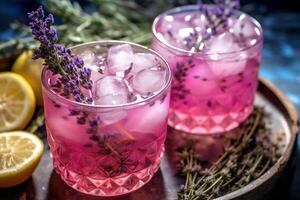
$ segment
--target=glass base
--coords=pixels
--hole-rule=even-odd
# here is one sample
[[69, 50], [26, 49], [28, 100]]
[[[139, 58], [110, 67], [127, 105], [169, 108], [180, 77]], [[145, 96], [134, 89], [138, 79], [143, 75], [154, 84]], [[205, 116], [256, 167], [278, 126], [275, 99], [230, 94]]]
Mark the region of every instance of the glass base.
[[[157, 141], [153, 141], [153, 145], [157, 151], [153, 152], [150, 147], [148, 152], [144, 150], [144, 156], [148, 158], [148, 167], [143, 168], [134, 162], [132, 165], [124, 165], [125, 169], [117, 168], [118, 164], [114, 163], [115, 159], [109, 156], [109, 155], [105, 158], [98, 159], [94, 156], [86, 153], [73, 152], [71, 156], [74, 159], [67, 158], [68, 154], [64, 153], [66, 150], [64, 145], [60, 144], [53, 139], [48, 130], [48, 140], [50, 147], [53, 160], [54, 169], [60, 176], [65, 183], [76, 190], [83, 193], [96, 196], [101, 196], [105, 197], [121, 195], [137, 190], [150, 181], [159, 168], [162, 155], [163, 157], [164, 149], [163, 144], [164, 136]], [[110, 175], [109, 172], [115, 172], [119, 175]], [[124, 170], [126, 173], [119, 171]]]
[[243, 122], [252, 112], [253, 106], [244, 107], [241, 111], [237, 112], [232, 112], [221, 115], [211, 115], [193, 116], [170, 108], [169, 120], [168, 121], [168, 125], [177, 130], [195, 134], [215, 134], [229, 131], [239, 126], [239, 124]]
[[98, 196], [104, 196], [104, 197], [121, 195], [132, 192], [140, 188], [148, 182], [149, 182], [159, 167], [159, 163], [155, 166], [149, 167], [138, 172], [133, 173], [125, 176], [112, 178], [102, 179], [93, 179], [87, 176], [77, 174], [71, 171], [66, 168], [59, 169], [59, 167], [55, 168], [56, 172], [61, 174], [59, 175], [65, 183], [74, 189], [80, 192], [91, 195]]

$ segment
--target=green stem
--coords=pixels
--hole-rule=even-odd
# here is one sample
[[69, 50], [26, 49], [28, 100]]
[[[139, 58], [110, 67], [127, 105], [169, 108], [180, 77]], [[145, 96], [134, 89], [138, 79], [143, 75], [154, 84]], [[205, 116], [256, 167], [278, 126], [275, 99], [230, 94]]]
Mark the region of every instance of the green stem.
[[268, 160], [266, 164], [264, 166], [260, 173], [258, 174], [256, 178], [260, 177], [267, 169], [269, 167], [270, 161]]
[[203, 195], [204, 194], [214, 187], [217, 183], [218, 185], [218, 182], [222, 180], [222, 176], [220, 176], [210, 187], [203, 191]]
[[252, 168], [250, 169], [249, 174], [253, 174], [253, 173], [256, 169], [258, 165], [261, 161], [263, 157], [263, 155], [259, 155], [259, 156]]
[[91, 25], [91, 21], [92, 20], [88, 19], [87, 20], [76, 28], [76, 31], [80, 33], [81, 31]]

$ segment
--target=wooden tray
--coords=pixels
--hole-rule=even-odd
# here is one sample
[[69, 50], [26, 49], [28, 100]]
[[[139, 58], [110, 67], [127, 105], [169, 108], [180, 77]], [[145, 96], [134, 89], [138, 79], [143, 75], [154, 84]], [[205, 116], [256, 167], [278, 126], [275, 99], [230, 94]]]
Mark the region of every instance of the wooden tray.
[[[160, 169], [149, 183], [140, 189], [127, 195], [115, 197], [105, 198], [86, 195], [78, 192], [67, 186], [53, 170], [52, 161], [50, 157], [49, 147], [46, 145], [43, 157], [38, 167], [30, 179], [18, 186], [12, 188], [0, 190], [0, 199], [7, 199], [12, 200], [17, 199], [21, 200], [25, 199], [46, 200], [85, 200], [95, 199], [99, 200], [103, 199], [118, 200], [173, 200], [177, 199], [177, 192], [184, 180], [176, 175], [174, 156], [174, 150], [176, 147], [175, 137], [170, 131], [166, 143], [166, 152], [162, 160]], [[274, 189], [282, 194], [281, 190], [276, 189], [282, 180], [287, 180], [288, 174], [292, 170], [287, 170], [291, 165], [291, 160], [293, 149], [298, 131], [298, 118], [296, 109], [278, 89], [269, 82], [264, 80], [260, 80], [259, 87], [255, 101], [255, 105], [264, 105], [267, 111], [270, 115], [274, 137], [278, 137], [280, 133], [282, 138], [283, 152], [282, 156], [274, 166], [262, 176], [245, 187], [217, 199], [266, 199], [271, 194], [277, 194]], [[176, 135], [177, 139], [181, 137]], [[279, 186], [281, 189], [285, 187]], [[46, 137], [43, 141], [46, 142]]]

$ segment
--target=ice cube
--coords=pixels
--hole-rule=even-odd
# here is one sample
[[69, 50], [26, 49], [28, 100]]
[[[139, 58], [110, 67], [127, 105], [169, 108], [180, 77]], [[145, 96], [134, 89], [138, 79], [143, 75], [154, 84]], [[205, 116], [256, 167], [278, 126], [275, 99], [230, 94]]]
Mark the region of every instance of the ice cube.
[[117, 105], [127, 103], [127, 101], [128, 97], [124, 95], [120, 94], [113, 95], [111, 94], [109, 95], [107, 95], [96, 98], [95, 103], [95, 104], [100, 105]]
[[[99, 65], [101, 65], [101, 58], [102, 57], [97, 56], [94, 52], [87, 50], [80, 54], [79, 53], [79, 57], [81, 57], [84, 62], [84, 66], [87, 68], [91, 69], [91, 80], [94, 82], [99, 79], [103, 77], [103, 75], [104, 74], [100, 73], [101, 69], [99, 68], [104, 67]], [[102, 64], [103, 65], [103, 62]], [[103, 71], [103, 68], [102, 70]]]
[[[86, 133], [86, 127], [77, 124], [77, 116], [69, 116], [71, 110], [67, 109], [59, 109], [56, 107], [56, 103], [52, 102], [50, 99], [46, 99], [45, 104], [44, 104], [48, 109], [46, 110], [48, 118], [47, 119], [47, 127], [50, 132], [51, 130], [51, 135], [55, 138], [60, 138], [63, 140], [73, 142], [77, 144], [80, 143], [88, 141], [88, 136]], [[56, 126], [63, 127], [63, 129], [57, 129]], [[69, 133], [76, 133], [76, 137], [72, 134]]]
[[[78, 126], [77, 123], [77, 119], [76, 117], [72, 117], [66, 118], [67, 117], [62, 117], [61, 113], [61, 109], [57, 115], [52, 115], [47, 121], [48, 129], [55, 138], [60, 138], [66, 141], [69, 141], [73, 143], [73, 142], [78, 144], [78, 143], [82, 144], [82, 142], [84, 142], [88, 141], [88, 138], [86, 132], [86, 127], [84, 126]], [[63, 129], [54, 129], [54, 127], [58, 127], [57, 126], [63, 127]], [[76, 137], [72, 134], [69, 133], [76, 133]]]
[[186, 38], [188, 38], [192, 35], [195, 34], [195, 31], [191, 24], [190, 24], [183, 20], [181, 21], [176, 20], [174, 21], [163, 20], [161, 23], [160, 28], [161, 28], [160, 31], [162, 34], [165, 41], [169, 44], [178, 48], [189, 50], [186, 44]]
[[241, 60], [223, 61], [212, 61], [208, 62], [208, 64], [211, 70], [216, 76], [220, 77], [224, 77], [240, 73], [241, 71], [242, 73], [246, 66], [246, 60], [244, 59], [239, 59]]
[[131, 72], [135, 74], [136, 73], [142, 70], [149, 68], [154, 67], [156, 63], [155, 56], [153, 54], [145, 53], [137, 53], [135, 54], [134, 55], [134, 60], [133, 67], [131, 71]]
[[124, 44], [120, 45], [116, 45], [111, 47], [108, 51], [107, 61], [108, 65], [108, 71], [112, 73], [123, 72], [127, 70], [132, 66], [134, 58], [134, 54], [132, 49], [130, 45], [128, 44]]
[[90, 81], [91, 79], [94, 83], [98, 80], [101, 79], [104, 75], [101, 73], [92, 69], [91, 72]]
[[175, 22], [174, 19], [174, 17], [170, 15], [166, 15], [160, 22], [159, 27], [161, 32], [166, 32], [170, 30]]
[[99, 116], [102, 122], [106, 125], [108, 125], [118, 122], [123, 119], [127, 116], [127, 112], [124, 110], [116, 110], [114, 111], [105, 112], [100, 114], [99, 115]]
[[97, 104], [112, 105], [128, 103], [127, 102], [129, 94], [128, 88], [125, 82], [121, 79], [114, 76], [106, 76], [95, 82], [96, 86], [94, 92], [94, 94], [96, 97], [95, 103]]
[[206, 26], [208, 22], [208, 20], [206, 18], [205, 14], [201, 14], [199, 15], [195, 15], [194, 19], [193, 17], [192, 20], [192, 24], [195, 28], [196, 31], [199, 32], [201, 31], [202, 32], [206, 30]]
[[165, 72], [163, 71], [150, 69], [146, 69], [139, 72], [133, 77], [132, 82], [132, 88], [136, 91], [142, 94], [146, 94], [150, 92], [154, 92], [157, 91], [162, 88], [165, 83]]
[[131, 110], [130, 110], [128, 114], [131, 117], [128, 117], [125, 126], [125, 128], [132, 132], [151, 133], [156, 133], [160, 132], [164, 127], [165, 129], [165, 124], [167, 120], [170, 94], [168, 94], [163, 102], [157, 101], [154, 104], [148, 105], [143, 106], [137, 109]]
[[90, 51], [91, 50], [87, 50], [85, 51], [80, 54], [79, 55], [84, 62], [84, 65], [93, 65], [91, 64], [96, 65], [97, 63], [97, 57], [94, 52]]
[[196, 32], [194, 28], [190, 27], [186, 27], [186, 28], [183, 27], [179, 29], [174, 36], [176, 43], [172, 44], [178, 48], [186, 50], [190, 50], [194, 43], [196, 43], [198, 37], [198, 33]]
[[175, 36], [177, 36], [177, 40], [181, 40], [182, 41], [186, 39], [187, 37], [191, 37], [191, 34], [192, 36], [195, 32], [195, 30], [193, 28], [189, 27], [187, 28], [183, 28], [179, 29], [178, 33], [179, 34]]
[[104, 75], [105, 74], [101, 73], [100, 67], [95, 65], [87, 65], [89, 64], [86, 65], [84, 66], [90, 69], [91, 69], [91, 74], [90, 78], [94, 83], [98, 80], [102, 78]]
[[[177, 34], [179, 33], [181, 29], [190, 28], [191, 28], [193, 27], [184, 21], [178, 21], [174, 20], [176, 21], [172, 21], [170, 22], [166, 21], [161, 24], [161, 29], [162, 27], [163, 32], [172, 32], [170, 33], [174, 35], [173, 36], [179, 35]], [[166, 34], [171, 34], [169, 33], [168, 33]]]
[[239, 18], [234, 24], [231, 30], [237, 37], [241, 37], [241, 35], [246, 38], [255, 36], [256, 35], [260, 33], [255, 31], [255, 27], [256, 27], [250, 19], [244, 14], [242, 14]]
[[191, 91], [192, 94], [198, 99], [200, 99], [206, 96], [208, 96], [218, 89], [218, 85], [215, 79], [215, 76], [205, 62], [200, 63], [198, 62], [194, 68], [189, 69], [186, 79], [185, 84], [186, 89]]
[[[233, 35], [229, 32], [225, 32], [219, 35], [213, 36], [206, 42], [206, 47], [208, 50], [208, 52], [213, 54], [220, 53], [226, 53], [238, 51], [240, 49], [238, 43], [235, 42], [234, 39]], [[213, 57], [212, 59], [214, 59]]]

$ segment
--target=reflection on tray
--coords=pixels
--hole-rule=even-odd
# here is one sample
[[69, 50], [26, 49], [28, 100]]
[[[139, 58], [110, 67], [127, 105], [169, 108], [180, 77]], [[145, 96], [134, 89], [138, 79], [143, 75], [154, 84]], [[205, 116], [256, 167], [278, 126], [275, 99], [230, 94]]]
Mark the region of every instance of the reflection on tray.
[[51, 177], [49, 183], [49, 188], [47, 198], [49, 200], [77, 200], [108, 200], [106, 199], [113, 200], [161, 200], [166, 199], [166, 192], [163, 181], [162, 172], [159, 170], [154, 176], [149, 183], [148, 183], [140, 189], [126, 195], [119, 196], [113, 197], [98, 197], [85, 194], [79, 192], [75, 190], [63, 182], [59, 175], [53, 171], [52, 172]]

